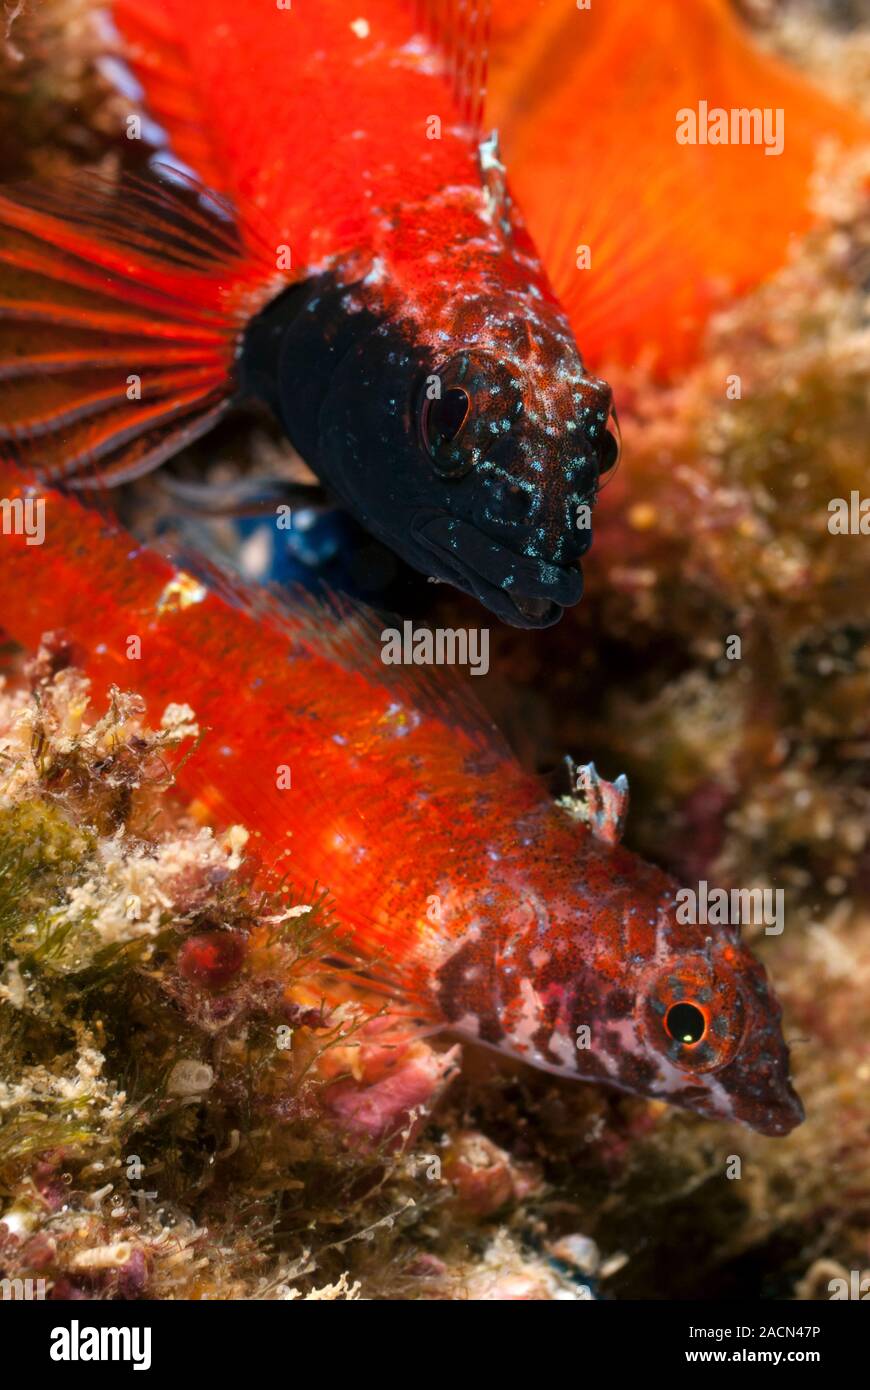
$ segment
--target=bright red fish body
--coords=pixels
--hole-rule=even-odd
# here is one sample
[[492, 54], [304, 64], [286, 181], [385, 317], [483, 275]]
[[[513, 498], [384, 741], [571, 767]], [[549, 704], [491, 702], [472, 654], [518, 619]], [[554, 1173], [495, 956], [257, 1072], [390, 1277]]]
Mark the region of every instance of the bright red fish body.
[[[189, 704], [208, 733], [178, 774], [179, 788], [214, 825], [245, 824], [259, 860], [286, 868], [296, 883], [321, 881], [333, 895], [339, 919], [402, 1015], [489, 1045], [548, 1070], [650, 1096], [777, 1135], [787, 1133], [803, 1116], [790, 1082], [780, 1009], [761, 966], [730, 926], [711, 930], [678, 921], [675, 882], [616, 843], [614, 814], [583, 824], [575, 802], [552, 802], [537, 779], [523, 772], [484, 718], [467, 712], [453, 685], [382, 664], [379, 625], [357, 615], [341, 622], [308, 600], [287, 608], [265, 594], [219, 593], [182, 574], [66, 497], [47, 492], [43, 545], [7, 534], [0, 545], [0, 600], [8, 632], [31, 649], [48, 629], [60, 629], [81, 651], [98, 700], [114, 685], [140, 691], [153, 721], [169, 702]], [[9, 502], [22, 495], [20, 474], [3, 465], [0, 488]], [[127, 659], [133, 635], [141, 638], [141, 660]]]

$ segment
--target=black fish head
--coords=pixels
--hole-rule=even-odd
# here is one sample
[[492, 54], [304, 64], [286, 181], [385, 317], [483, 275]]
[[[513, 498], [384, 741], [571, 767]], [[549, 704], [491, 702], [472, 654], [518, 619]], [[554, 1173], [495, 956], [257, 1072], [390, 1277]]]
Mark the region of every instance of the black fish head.
[[534, 312], [519, 313], [516, 297], [454, 313], [449, 331], [384, 314], [364, 283], [342, 287], [323, 278], [294, 309], [292, 325], [282, 344], [278, 388], [287, 432], [308, 461], [359, 521], [417, 569], [468, 592], [506, 622], [523, 627], [547, 627], [583, 595], [581, 559], [591, 543], [591, 513], [602, 477], [618, 462], [619, 440], [610, 387], [584, 370], [568, 326], [556, 304], [534, 303]]
[[[548, 626], [581, 597], [583, 585], [580, 562], [592, 541], [591, 516], [601, 477], [615, 465], [619, 451], [618, 429], [609, 386], [584, 372], [576, 354], [552, 344], [549, 354], [526, 323], [509, 322], [493, 341], [458, 350], [436, 364], [421, 381], [413, 408], [420, 448], [431, 474], [430, 491], [439, 504], [419, 509], [411, 532], [428, 556], [436, 574], [471, 592], [507, 622], [528, 627]], [[527, 351], [516, 351], [518, 340]]]

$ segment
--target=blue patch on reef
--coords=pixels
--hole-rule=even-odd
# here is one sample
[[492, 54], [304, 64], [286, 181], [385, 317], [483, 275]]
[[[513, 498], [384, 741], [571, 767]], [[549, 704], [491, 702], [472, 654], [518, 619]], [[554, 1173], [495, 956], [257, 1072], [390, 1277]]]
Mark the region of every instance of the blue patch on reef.
[[201, 572], [197, 562], [202, 558], [240, 573], [247, 583], [285, 587], [300, 586], [316, 594], [326, 589], [358, 599], [376, 609], [414, 614], [425, 610], [433, 597], [433, 586], [337, 507], [319, 505], [294, 507], [289, 514], [210, 518], [174, 512], [159, 515], [152, 532], [166, 543], [175, 560], [193, 573]]
[[400, 567], [392, 553], [375, 541], [345, 513], [335, 508], [304, 507], [294, 508], [290, 518], [261, 517], [235, 520], [230, 523], [238, 539], [231, 559], [247, 580], [258, 583], [299, 584], [316, 592], [325, 584], [335, 590], [375, 603], [384, 598]]

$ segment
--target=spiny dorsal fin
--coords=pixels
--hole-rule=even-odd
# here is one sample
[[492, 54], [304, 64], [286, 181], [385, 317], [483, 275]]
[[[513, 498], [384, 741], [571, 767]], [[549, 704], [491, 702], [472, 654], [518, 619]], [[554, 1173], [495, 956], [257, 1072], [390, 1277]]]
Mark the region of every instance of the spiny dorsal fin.
[[570, 794], [559, 798], [558, 802], [574, 820], [582, 821], [599, 839], [611, 844], [618, 843], [622, 837], [629, 804], [629, 789], [627, 777], [623, 773], [612, 783], [601, 777], [593, 762], [577, 767], [569, 757], [565, 761], [572, 788]]
[[485, 105], [491, 25], [492, 0], [412, 0], [417, 22], [446, 60], [449, 79], [463, 118], [475, 132], [482, 132]]
[[[487, 121], [498, 127], [515, 199], [588, 364], [606, 376], [605, 363], [652, 364], [662, 375], [680, 374], [698, 354], [710, 311], [782, 266], [792, 240], [816, 221], [809, 199], [821, 142], [833, 140], [855, 149], [867, 141], [868, 125], [858, 112], [841, 107], [754, 39], [731, 0], [652, 3], [648, 0], [596, 0], [582, 8], [566, 0], [495, 0], [487, 98]], [[774, 122], [767, 139], [773, 140], [781, 117], [782, 145], [744, 138], [713, 144], [701, 128], [683, 145], [676, 133], [683, 114], [700, 119], [701, 104], [707, 108]]]

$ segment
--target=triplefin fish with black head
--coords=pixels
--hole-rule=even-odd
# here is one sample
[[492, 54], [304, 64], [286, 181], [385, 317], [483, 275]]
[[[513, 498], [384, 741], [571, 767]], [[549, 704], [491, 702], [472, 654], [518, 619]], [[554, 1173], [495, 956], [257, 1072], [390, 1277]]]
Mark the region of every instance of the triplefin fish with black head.
[[214, 0], [204, 27], [189, 0], [113, 0], [112, 14], [151, 115], [165, 126], [169, 154], [195, 171], [195, 180], [155, 167], [145, 179], [82, 178], [52, 189], [34, 187], [0, 196], [0, 440], [44, 476], [76, 488], [125, 482], [161, 465], [246, 399], [270, 405], [296, 449], [327, 490], [369, 530], [420, 571], [470, 592], [507, 622], [529, 627], [549, 625], [582, 596], [581, 558], [591, 542], [590, 516], [602, 476], [615, 464], [618, 445], [609, 387], [586, 372], [568, 323], [510, 197], [494, 141], [479, 142], [488, 5], [422, 4], [426, 32], [416, 24], [411, 0], [367, 0], [364, 20], [351, 0], [302, 0], [287, 9]]
[[[392, 265], [391, 279], [338, 283], [334, 271], [268, 307], [248, 330], [240, 361], [241, 378], [274, 402], [289, 436], [351, 512], [416, 568], [471, 593], [509, 624], [547, 626], [582, 596], [581, 558], [591, 543], [590, 519], [601, 476], [618, 461], [618, 434], [609, 386], [585, 372], [566, 321], [530, 254], [520, 262], [506, 258], [502, 238], [481, 220], [477, 191], [463, 187], [441, 200], [450, 236], [425, 255], [433, 278], [420, 290], [420, 265], [405, 249], [419, 243], [400, 210], [379, 248]], [[472, 263], [481, 288], [457, 308], [454, 285], [462, 274], [467, 282]]]

